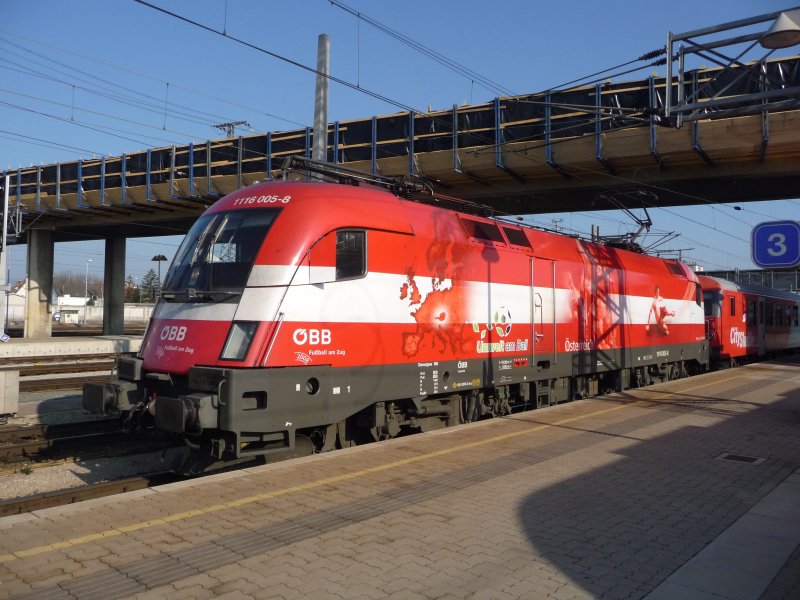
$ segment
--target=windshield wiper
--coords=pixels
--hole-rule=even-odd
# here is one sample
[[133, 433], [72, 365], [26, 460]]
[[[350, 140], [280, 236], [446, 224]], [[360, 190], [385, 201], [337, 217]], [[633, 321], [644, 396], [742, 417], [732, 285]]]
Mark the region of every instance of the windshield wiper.
[[174, 292], [161, 292], [160, 298], [167, 302], [200, 302], [204, 301], [219, 302], [241, 295], [242, 291], [219, 291], [197, 290], [193, 288], [189, 288], [184, 291]]
[[213, 302], [217, 302], [225, 300], [229, 298], [242, 295], [240, 291], [221, 291], [199, 290], [192, 288], [188, 288], [186, 291], [186, 296], [188, 301], [197, 300], [209, 300]]

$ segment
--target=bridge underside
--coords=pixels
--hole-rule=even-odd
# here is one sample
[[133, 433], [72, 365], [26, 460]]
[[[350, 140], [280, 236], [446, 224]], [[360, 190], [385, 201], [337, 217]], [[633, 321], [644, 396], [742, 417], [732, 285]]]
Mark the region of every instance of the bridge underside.
[[[522, 214], [695, 204], [796, 198], [800, 187], [800, 99], [783, 97], [770, 111], [743, 111], [722, 119], [714, 112], [678, 127], [663, 115], [666, 80], [652, 77], [642, 81], [584, 87], [552, 94], [500, 98], [488, 103], [429, 113], [404, 113], [331, 124], [328, 131], [328, 161], [366, 172], [426, 178], [439, 193], [484, 203], [503, 213]], [[10, 173], [10, 204], [19, 216], [22, 243], [29, 228], [52, 230], [55, 241], [182, 234], [206, 207], [223, 195], [255, 182], [280, 177], [280, 167], [287, 156], [310, 156], [312, 134], [309, 128], [149, 150], [133, 154], [23, 169]], [[800, 85], [800, 57], [767, 63], [766, 72], [789, 89]], [[717, 70], [694, 71], [692, 86], [711, 81]], [[748, 93], [747, 82], [725, 93]]]

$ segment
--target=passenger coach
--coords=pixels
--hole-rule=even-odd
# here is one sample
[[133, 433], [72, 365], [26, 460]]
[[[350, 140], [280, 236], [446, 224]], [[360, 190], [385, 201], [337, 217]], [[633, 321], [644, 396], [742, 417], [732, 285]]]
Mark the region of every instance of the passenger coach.
[[699, 280], [703, 289], [706, 320], [711, 349], [712, 362], [725, 366], [734, 366], [739, 363], [762, 358], [769, 355], [797, 350], [800, 346], [800, 325], [798, 321], [798, 307], [800, 303], [800, 295], [757, 286], [738, 284], [719, 278], [700, 276]]

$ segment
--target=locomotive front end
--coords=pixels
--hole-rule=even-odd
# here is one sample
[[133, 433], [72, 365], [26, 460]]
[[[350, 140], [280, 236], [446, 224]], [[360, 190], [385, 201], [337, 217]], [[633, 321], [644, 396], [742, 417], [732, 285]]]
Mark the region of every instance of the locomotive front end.
[[[120, 414], [129, 429], [148, 426], [183, 439], [196, 460], [232, 460], [279, 453], [283, 456], [350, 443], [363, 431], [374, 438], [385, 428], [396, 433], [394, 399], [410, 394], [397, 386], [397, 374], [416, 369], [402, 364], [386, 367], [390, 341], [377, 334], [380, 304], [399, 303], [398, 292], [409, 276], [404, 272], [367, 274], [368, 230], [374, 241], [376, 266], [387, 257], [404, 255], [414, 234], [399, 198], [384, 191], [318, 182], [270, 182], [243, 188], [217, 201], [190, 229], [169, 270], [138, 355], [120, 361], [117, 381], [84, 385], [83, 406], [93, 413]], [[400, 349], [402, 330], [412, 326], [410, 313], [405, 323], [391, 325]], [[416, 403], [417, 412], [429, 409]], [[172, 469], [187, 471], [173, 462]]]
[[129, 430], [145, 426], [215, 445], [218, 458], [227, 450], [224, 437], [217, 435], [216, 441], [203, 439], [216, 433], [229, 418], [230, 393], [241, 393], [245, 400], [237, 402], [237, 410], [266, 407], [266, 394], [263, 390], [249, 394], [237, 389], [237, 371], [260, 364], [267, 337], [274, 328], [287, 281], [267, 281], [274, 269], [257, 267], [258, 256], [276, 219], [291, 199], [291, 195], [237, 193], [225, 198], [197, 220], [183, 241], [166, 275], [161, 295], [155, 307], [138, 356], [121, 359], [118, 364], [118, 379], [107, 383], [86, 383], [83, 392], [83, 407], [92, 413], [121, 414]]

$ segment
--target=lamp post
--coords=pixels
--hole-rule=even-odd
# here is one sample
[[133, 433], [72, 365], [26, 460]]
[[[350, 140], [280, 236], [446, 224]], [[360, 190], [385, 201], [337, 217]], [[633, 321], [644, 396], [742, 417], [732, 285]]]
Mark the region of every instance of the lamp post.
[[85, 324], [87, 320], [88, 291], [88, 277], [89, 263], [92, 262], [92, 259], [87, 259], [86, 263], [85, 282], [84, 306], [84, 310], [83, 323]]
[[167, 257], [162, 254], [154, 256], [151, 260], [157, 262], [158, 266], [158, 291], [160, 295], [160, 293], [162, 284], [161, 279], [161, 268], [160, 266], [162, 261], [168, 260]]

